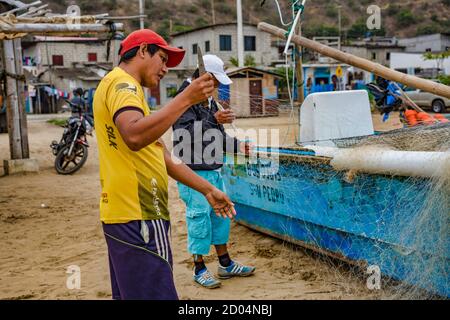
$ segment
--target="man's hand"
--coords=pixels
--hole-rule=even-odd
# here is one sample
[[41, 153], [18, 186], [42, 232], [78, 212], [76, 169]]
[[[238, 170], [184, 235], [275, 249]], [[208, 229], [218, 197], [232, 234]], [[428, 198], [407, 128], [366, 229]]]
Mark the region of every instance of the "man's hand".
[[192, 82], [180, 95], [185, 97], [189, 101], [190, 105], [194, 105], [202, 102], [206, 100], [211, 96], [212, 96], [215, 89], [214, 84], [213, 75], [207, 73], [202, 76]]
[[227, 109], [225, 110], [216, 112], [214, 116], [219, 124], [231, 124], [236, 118], [235, 114], [232, 109]]
[[249, 142], [241, 142], [239, 148], [241, 153], [243, 153], [248, 156], [249, 155], [251, 154], [252, 150], [255, 147]]
[[232, 218], [237, 214], [234, 208], [234, 204], [231, 201], [226, 194], [216, 188], [213, 189], [213, 190], [205, 195], [206, 199], [214, 210], [217, 216], [225, 218]]

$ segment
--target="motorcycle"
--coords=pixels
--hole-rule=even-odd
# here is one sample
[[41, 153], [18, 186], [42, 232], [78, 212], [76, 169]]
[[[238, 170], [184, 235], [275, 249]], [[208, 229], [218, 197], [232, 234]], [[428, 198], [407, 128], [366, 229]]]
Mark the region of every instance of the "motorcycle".
[[388, 114], [394, 110], [399, 109], [402, 105], [402, 100], [399, 96], [399, 93], [397, 92], [397, 88], [394, 83], [380, 77], [377, 77], [376, 82], [367, 84], [366, 86], [369, 92], [373, 95], [375, 100], [376, 106], [382, 114]]
[[52, 142], [51, 146], [53, 154], [56, 156], [54, 165], [57, 172], [64, 175], [73, 174], [81, 168], [87, 160], [89, 144], [86, 135], [92, 135], [93, 127], [93, 121], [91, 117], [84, 112], [82, 107], [74, 104], [67, 100], [66, 101], [72, 109], [72, 116], [67, 121], [64, 127], [64, 131], [61, 139], [59, 142], [55, 141]]

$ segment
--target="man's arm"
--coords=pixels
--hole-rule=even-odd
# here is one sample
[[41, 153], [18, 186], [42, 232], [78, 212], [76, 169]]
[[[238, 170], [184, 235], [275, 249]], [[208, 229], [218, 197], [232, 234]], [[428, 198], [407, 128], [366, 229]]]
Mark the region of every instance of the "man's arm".
[[148, 116], [144, 116], [141, 112], [134, 110], [128, 110], [119, 114], [115, 119], [115, 123], [124, 141], [132, 151], [137, 151], [154, 142], [162, 136], [176, 121], [190, 106], [205, 100], [211, 95], [214, 90], [214, 83], [210, 74], [206, 74], [191, 83], [185, 90], [160, 110]]
[[171, 155], [165, 147], [164, 150], [164, 156], [168, 174], [174, 179], [191, 188], [203, 194], [206, 198], [215, 212], [217, 216], [233, 218], [236, 214], [233, 203], [231, 201], [224, 193], [216, 188], [203, 178], [199, 176], [185, 164], [181, 162], [176, 163], [172, 160]]

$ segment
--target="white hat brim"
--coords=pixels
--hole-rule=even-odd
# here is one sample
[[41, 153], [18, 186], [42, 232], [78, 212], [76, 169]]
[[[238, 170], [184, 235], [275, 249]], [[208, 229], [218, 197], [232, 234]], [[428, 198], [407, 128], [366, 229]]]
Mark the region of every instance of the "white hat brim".
[[225, 85], [229, 85], [233, 83], [233, 81], [224, 73], [213, 73], [213, 74], [218, 81], [222, 84]]

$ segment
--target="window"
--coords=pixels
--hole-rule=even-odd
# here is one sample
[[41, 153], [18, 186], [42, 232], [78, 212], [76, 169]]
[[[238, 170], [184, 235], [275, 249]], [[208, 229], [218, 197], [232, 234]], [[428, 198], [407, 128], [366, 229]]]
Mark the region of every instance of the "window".
[[256, 37], [254, 36], [244, 36], [244, 50], [247, 51], [256, 51]]
[[399, 69], [394, 69], [397, 71], [403, 73], [408, 74], [408, 70], [405, 68], [397, 68]]
[[197, 54], [198, 49], [198, 45], [197, 44], [193, 44], [192, 47], [192, 52], [193, 54]]
[[166, 87], [166, 96], [167, 98], [171, 98], [175, 97], [176, 94], [178, 89], [176, 84], [167, 84]]
[[97, 62], [97, 53], [88, 53], [88, 62]]
[[386, 60], [390, 60], [390, 52], [387, 52], [386, 55]]
[[210, 52], [210, 41], [205, 41], [205, 52]]
[[53, 55], [52, 58], [52, 64], [55, 66], [64, 66], [64, 60], [63, 55]]
[[231, 35], [221, 35], [219, 36], [220, 44], [220, 51], [232, 51], [232, 41], [231, 43], [232, 38]]
[[377, 55], [376, 52], [372, 52], [372, 60], [376, 60], [377, 59]]
[[426, 51], [427, 52], [431, 52], [432, 51], [431, 48], [426, 48], [425, 52]]

